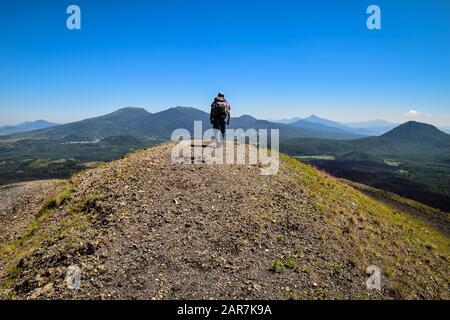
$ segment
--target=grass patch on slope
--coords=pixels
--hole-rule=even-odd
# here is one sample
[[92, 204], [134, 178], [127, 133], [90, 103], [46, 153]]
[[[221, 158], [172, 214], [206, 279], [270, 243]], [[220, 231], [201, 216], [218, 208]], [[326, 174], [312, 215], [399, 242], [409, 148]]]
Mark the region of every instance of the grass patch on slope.
[[[51, 245], [60, 241], [65, 238], [69, 247], [74, 244], [66, 238], [70, 234], [70, 230], [85, 228], [89, 225], [89, 216], [83, 214], [92, 199], [86, 199], [83, 197], [78, 197], [69, 202], [76, 184], [72, 179], [64, 182], [61, 186], [59, 193], [46, 199], [39, 210], [36, 214], [34, 219], [26, 228], [21, 236], [11, 241], [0, 244], [0, 264], [4, 270], [0, 279], [0, 295], [5, 299], [14, 299], [15, 295], [16, 279], [21, 275], [21, 265], [24, 258], [28, 256], [35, 250], [41, 247], [44, 243]], [[49, 219], [53, 218], [59, 208], [64, 207], [62, 206], [67, 205], [67, 215], [60, 219], [53, 225], [45, 224]]]
[[[422, 221], [374, 200], [351, 187], [324, 173], [310, 166], [288, 156], [280, 154], [288, 169], [297, 175], [299, 184], [303, 186], [306, 193], [310, 196], [324, 218], [331, 233], [344, 244], [350, 242], [352, 250], [348, 254], [353, 255], [352, 260], [362, 273], [371, 264], [378, 265], [398, 298], [408, 298], [428, 287], [430, 274], [436, 282], [443, 285], [441, 296], [445, 297], [449, 280], [448, 263], [450, 259], [450, 239]], [[328, 241], [332, 240], [333, 236], [328, 235]]]
[[40, 209], [35, 216], [35, 219], [27, 226], [23, 235], [17, 239], [11, 242], [4, 244], [0, 245], [0, 258], [11, 253], [15, 251], [22, 246], [26, 244], [35, 236], [37, 231], [41, 226], [53, 213], [55, 209], [63, 205], [70, 197], [73, 190], [73, 185], [68, 181], [61, 186], [61, 191], [57, 195], [47, 198], [44, 202]]
[[[33, 279], [29, 279], [29, 274], [23, 275], [26, 268], [22, 266], [25, 260], [34, 259], [33, 253], [44, 247], [46, 256], [58, 255], [58, 250], [77, 250], [83, 247], [83, 242], [79, 234], [89, 229], [92, 224], [103, 217], [103, 210], [98, 203], [99, 193], [95, 191], [88, 194], [74, 195], [74, 191], [79, 187], [81, 178], [87, 172], [93, 169], [84, 169], [62, 183], [57, 194], [46, 199], [36, 213], [33, 219], [18, 238], [0, 244], [0, 267], [2, 268], [0, 276], [0, 299], [15, 299], [24, 283], [29, 286]], [[105, 164], [101, 163], [95, 167], [100, 170]], [[125, 161], [125, 169], [129, 167]], [[33, 288], [27, 288], [30, 293]], [[58, 248], [52, 248], [55, 244]]]

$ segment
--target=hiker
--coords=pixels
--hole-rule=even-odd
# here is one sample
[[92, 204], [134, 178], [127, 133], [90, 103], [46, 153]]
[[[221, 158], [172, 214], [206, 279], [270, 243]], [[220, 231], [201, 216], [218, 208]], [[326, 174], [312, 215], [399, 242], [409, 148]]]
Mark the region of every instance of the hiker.
[[[210, 120], [211, 123], [215, 132], [216, 142], [218, 145], [222, 145], [225, 135], [225, 124], [229, 126], [230, 124], [231, 111], [231, 107], [225, 98], [224, 93], [220, 92], [211, 105]], [[219, 135], [218, 133], [222, 133]]]

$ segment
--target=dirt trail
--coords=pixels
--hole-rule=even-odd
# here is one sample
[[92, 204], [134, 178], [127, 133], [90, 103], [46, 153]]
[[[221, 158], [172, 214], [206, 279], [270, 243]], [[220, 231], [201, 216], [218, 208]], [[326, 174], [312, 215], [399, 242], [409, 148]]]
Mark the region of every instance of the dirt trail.
[[[173, 144], [168, 143], [136, 153], [126, 158], [83, 173], [72, 179], [73, 191], [69, 199], [62, 204], [27, 242], [13, 252], [0, 257], [10, 267], [0, 271], [0, 298], [95, 299], [173, 299], [184, 298], [207, 299], [234, 299], [401, 298], [448, 298], [448, 240], [430, 237], [431, 249], [425, 241], [409, 238], [425, 228], [407, 222], [384, 206], [380, 205], [334, 179], [294, 160], [282, 156], [280, 172], [273, 176], [262, 176], [258, 165], [239, 165], [173, 164], [170, 157]], [[368, 291], [366, 287], [366, 268], [374, 263], [384, 269], [382, 292]], [[65, 281], [67, 268], [72, 265], [81, 267], [81, 290], [69, 290]], [[439, 240], [444, 242], [444, 253]], [[392, 223], [391, 216], [398, 220]]]

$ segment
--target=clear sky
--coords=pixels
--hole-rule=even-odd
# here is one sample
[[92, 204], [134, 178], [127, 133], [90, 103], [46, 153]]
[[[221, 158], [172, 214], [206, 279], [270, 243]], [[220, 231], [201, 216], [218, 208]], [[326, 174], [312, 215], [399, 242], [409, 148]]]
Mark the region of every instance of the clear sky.
[[[145, 107], [151, 113], [179, 105], [208, 110], [211, 100], [218, 91], [224, 91], [232, 104], [235, 115], [250, 114], [260, 118], [276, 119], [314, 114], [335, 120], [350, 122], [380, 118], [396, 122], [414, 119], [439, 125], [450, 126], [450, 0], [370, 0], [291, 1], [175, 0], [142, 1], [132, 0], [96, 1], [92, 0], [48, 1], [1, 0], [0, 5], [0, 125], [42, 118], [61, 123], [104, 114], [125, 106]], [[381, 7], [382, 30], [368, 30], [366, 26], [366, 9], [372, 3]], [[76, 3], [81, 9], [81, 30], [69, 31], [66, 26], [66, 7]]]

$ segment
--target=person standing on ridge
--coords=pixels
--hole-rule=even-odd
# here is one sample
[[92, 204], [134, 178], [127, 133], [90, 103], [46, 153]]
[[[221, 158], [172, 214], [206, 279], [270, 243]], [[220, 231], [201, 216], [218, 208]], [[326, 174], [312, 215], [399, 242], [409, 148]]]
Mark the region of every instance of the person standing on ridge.
[[[225, 98], [224, 93], [220, 92], [211, 105], [210, 120], [216, 133], [216, 142], [218, 145], [222, 145], [225, 135], [225, 124], [229, 126], [230, 124], [231, 111], [231, 107]], [[218, 133], [219, 131], [221, 135], [219, 142], [217, 143]]]

